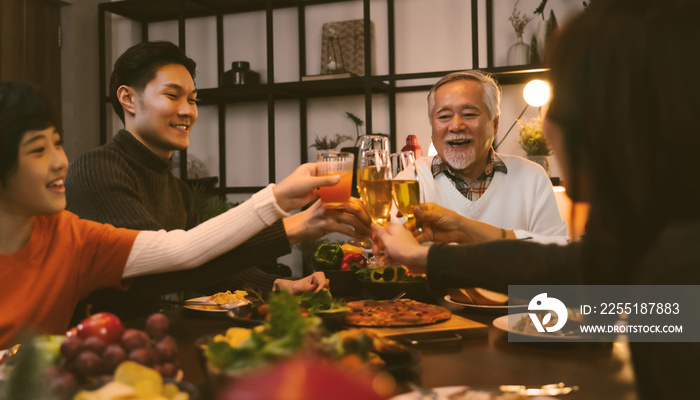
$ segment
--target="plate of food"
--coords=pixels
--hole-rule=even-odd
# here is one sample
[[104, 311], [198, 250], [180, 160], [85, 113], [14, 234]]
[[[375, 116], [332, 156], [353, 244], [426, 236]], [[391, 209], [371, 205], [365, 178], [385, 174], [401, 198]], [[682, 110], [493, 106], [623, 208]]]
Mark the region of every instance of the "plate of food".
[[[467, 386], [447, 386], [434, 388], [431, 390], [437, 395], [433, 399], [440, 400], [556, 400], [556, 398], [547, 396], [530, 396], [522, 394], [506, 392], [506, 393], [495, 390], [472, 389]], [[429, 396], [416, 391], [412, 391], [392, 397], [388, 400], [422, 400]]]
[[[507, 333], [525, 336], [529, 338], [536, 339], [564, 341], [577, 341], [586, 339], [587, 337], [580, 334], [580, 329], [581, 322], [577, 315], [572, 314], [572, 310], [568, 309], [569, 311], [569, 317], [565, 326], [559, 331], [555, 333], [541, 333], [537, 331], [528, 313], [520, 313], [505, 315], [494, 319], [493, 323], [494, 327]], [[550, 326], [556, 323], [556, 316], [553, 316]]]
[[[389, 338], [382, 337], [369, 329], [360, 328], [333, 332], [324, 328], [318, 310], [305, 315], [300, 311], [303, 300], [285, 291], [271, 293], [268, 303], [268, 314], [263, 325], [254, 328], [230, 327], [224, 332], [202, 336], [194, 344], [199, 350], [200, 359], [209, 379], [217, 379], [223, 375], [238, 376], [290, 357], [301, 352], [306, 352], [318, 355], [340, 363], [351, 370], [362, 370], [368, 365], [374, 368], [392, 371], [409, 367], [420, 361], [420, 353]], [[320, 300], [314, 303], [317, 307], [326, 308]], [[326, 297], [316, 293], [316, 297]]]
[[236, 290], [232, 293], [232, 291], [220, 292], [210, 296], [203, 296], [189, 299], [185, 301], [183, 308], [201, 315], [205, 315], [226, 317], [229, 310], [218, 306], [236, 301], [247, 301], [248, 292], [243, 290]]
[[365, 300], [350, 302], [347, 304], [350, 310], [345, 316], [344, 323], [351, 326], [372, 327], [400, 327], [430, 325], [448, 320], [451, 316], [451, 312], [444, 307], [420, 302], [414, 300], [401, 298], [397, 300]]
[[[300, 310], [304, 316], [311, 314], [318, 316], [328, 328], [337, 328], [342, 323], [344, 314], [349, 310], [345, 302], [341, 299], [333, 297], [328, 289], [323, 289], [317, 292], [308, 291], [294, 296], [295, 301], [299, 304]], [[233, 310], [229, 311], [228, 316], [235, 322], [234, 326], [247, 327], [254, 327], [263, 323], [268, 316], [268, 303], [259, 299], [252, 302], [252, 305], [246, 310]]]
[[447, 288], [447, 295], [443, 298], [449, 303], [458, 305], [471, 310], [482, 312], [501, 313], [527, 309], [528, 304], [508, 304], [509, 300], [507, 295], [481, 288], [474, 287], [472, 288]]

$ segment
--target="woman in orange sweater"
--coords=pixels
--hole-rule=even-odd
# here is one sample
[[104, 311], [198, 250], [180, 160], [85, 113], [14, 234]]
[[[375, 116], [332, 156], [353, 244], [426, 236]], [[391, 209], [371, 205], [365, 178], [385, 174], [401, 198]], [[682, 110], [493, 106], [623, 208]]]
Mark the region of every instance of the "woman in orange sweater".
[[81, 219], [64, 209], [66, 204], [64, 182], [68, 163], [48, 100], [31, 84], [20, 82], [0, 83], [0, 294], [0, 348], [5, 348], [20, 341], [27, 333], [58, 334], [65, 332], [76, 303], [95, 289], [107, 287], [127, 287], [129, 278], [141, 275], [193, 268], [239, 245], [262, 229], [314, 199], [313, 188], [336, 184], [338, 176], [317, 177], [315, 164], [304, 164], [277, 185], [271, 184], [241, 205], [188, 231], [137, 231], [118, 228]]

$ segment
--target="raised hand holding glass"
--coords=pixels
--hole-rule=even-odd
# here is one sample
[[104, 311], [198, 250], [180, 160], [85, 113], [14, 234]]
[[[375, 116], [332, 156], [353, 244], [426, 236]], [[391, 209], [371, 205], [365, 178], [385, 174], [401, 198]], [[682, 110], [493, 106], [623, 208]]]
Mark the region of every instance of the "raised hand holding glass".
[[333, 209], [342, 209], [348, 205], [351, 193], [354, 155], [350, 153], [342, 152], [322, 152], [317, 154], [317, 171], [319, 176], [332, 175], [340, 175], [340, 180], [336, 185], [323, 187], [319, 188], [319, 193], [323, 207]]

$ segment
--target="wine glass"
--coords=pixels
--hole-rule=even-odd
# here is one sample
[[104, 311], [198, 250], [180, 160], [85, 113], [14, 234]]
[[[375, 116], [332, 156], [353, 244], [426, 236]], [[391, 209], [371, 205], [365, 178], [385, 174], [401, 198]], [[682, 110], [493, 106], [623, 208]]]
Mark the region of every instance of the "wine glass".
[[[358, 169], [359, 175], [362, 179], [358, 179], [360, 197], [365, 204], [372, 222], [382, 226], [389, 222], [392, 206], [392, 191], [391, 168], [388, 150], [369, 150], [364, 152]], [[375, 266], [387, 266], [388, 261], [381, 251], [369, 260], [369, 264]], [[381, 249], [383, 244], [377, 243]]]
[[360, 187], [361, 177], [360, 170], [359, 166], [364, 165], [362, 160], [366, 151], [375, 150], [384, 150], [389, 151], [389, 142], [388, 137], [380, 135], [363, 135], [360, 139], [357, 160], [357, 182], [358, 194], [360, 191]]
[[[389, 151], [389, 140], [387, 136], [379, 135], [362, 135], [360, 138], [360, 142], [358, 146], [358, 153], [356, 159], [357, 172], [355, 175], [356, 185], [358, 194], [361, 194], [361, 184], [362, 180], [361, 167], [363, 163], [364, 152], [372, 150], [382, 150]], [[372, 246], [371, 239], [362, 240], [351, 239], [348, 243], [361, 247], [361, 248], [371, 250]]]
[[390, 160], [392, 175], [392, 196], [398, 210], [403, 216], [406, 221], [404, 225], [410, 227], [415, 225], [414, 209], [420, 202], [420, 190], [415, 163], [415, 156], [413, 151], [404, 151], [397, 153], [390, 154]]
[[359, 165], [359, 192], [362, 200], [368, 208], [368, 211], [373, 222], [379, 225], [383, 225], [390, 220], [390, 216], [392, 201], [392, 195], [391, 168], [389, 158], [388, 150], [369, 150], [364, 152]]

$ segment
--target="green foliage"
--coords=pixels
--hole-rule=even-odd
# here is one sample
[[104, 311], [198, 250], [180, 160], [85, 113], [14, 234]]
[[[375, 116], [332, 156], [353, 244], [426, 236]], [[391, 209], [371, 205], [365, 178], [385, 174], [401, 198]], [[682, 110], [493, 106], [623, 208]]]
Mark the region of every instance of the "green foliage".
[[538, 49], [538, 44], [537, 40], [536, 35], [533, 34], [531, 40], [529, 51], [529, 55], [528, 59], [530, 64], [537, 64], [541, 63], [541, 61]]
[[318, 150], [332, 150], [337, 148], [341, 143], [352, 139], [351, 137], [344, 135], [336, 134], [334, 138], [329, 140], [326, 135], [322, 138], [316, 137], [315, 139], [315, 143], [309, 146], [314, 148]]
[[193, 207], [201, 222], [203, 222], [216, 216], [236, 206], [237, 204], [232, 203], [224, 196], [211, 196], [201, 184], [196, 182], [192, 186], [192, 195]]
[[363, 126], [364, 122], [364, 121], [352, 113], [348, 112], [346, 112], [346, 115], [355, 123], [358, 136], [359, 136], [359, 128]]
[[350, 310], [345, 301], [337, 298], [333, 298], [329, 290], [327, 289], [323, 289], [317, 292], [308, 291], [304, 292], [298, 296], [299, 305], [302, 307], [307, 309], [311, 314], [324, 313], [346, 312]]
[[352, 120], [356, 127], [356, 139], [353, 147], [357, 147], [358, 142], [359, 142], [361, 134], [360, 133], [360, 128], [364, 125], [364, 121], [355, 115], [351, 113], [346, 111], [346, 116]]
[[542, 20], [545, 20], [544, 13], [544, 9], [548, 1], [549, 0], [542, 0], [539, 6], [535, 9], [534, 14], [540, 14], [542, 18]]
[[269, 301], [269, 317], [264, 323], [262, 327], [254, 330], [249, 338], [244, 341], [236, 348], [232, 348], [225, 342], [213, 342], [208, 345], [205, 353], [208, 360], [218, 368], [231, 371], [241, 369], [255, 367], [276, 360], [290, 356], [307, 345], [311, 338], [321, 337], [321, 319], [315, 316], [304, 317], [300, 309], [298, 299], [287, 291], [272, 292]]
[[531, 122], [526, 122], [522, 120], [517, 121], [522, 125], [519, 133], [520, 137], [519, 143], [528, 156], [545, 155], [550, 155], [551, 151], [542, 130], [542, 122], [540, 117], [531, 118]]
[[554, 31], [558, 28], [558, 24], [554, 13], [553, 10], [550, 10], [550, 14], [547, 23], [546, 37], [549, 38]]
[[[0, 400], [32, 400], [36, 399], [59, 400], [59, 396], [50, 391], [49, 384], [42, 376], [42, 369], [58, 363], [59, 353], [59, 347], [64, 337], [54, 336], [38, 336], [36, 337], [28, 337], [22, 343], [17, 353], [5, 364], [9, 367], [10, 376], [5, 385], [0, 385]], [[49, 346], [53, 341], [53, 346]]]

